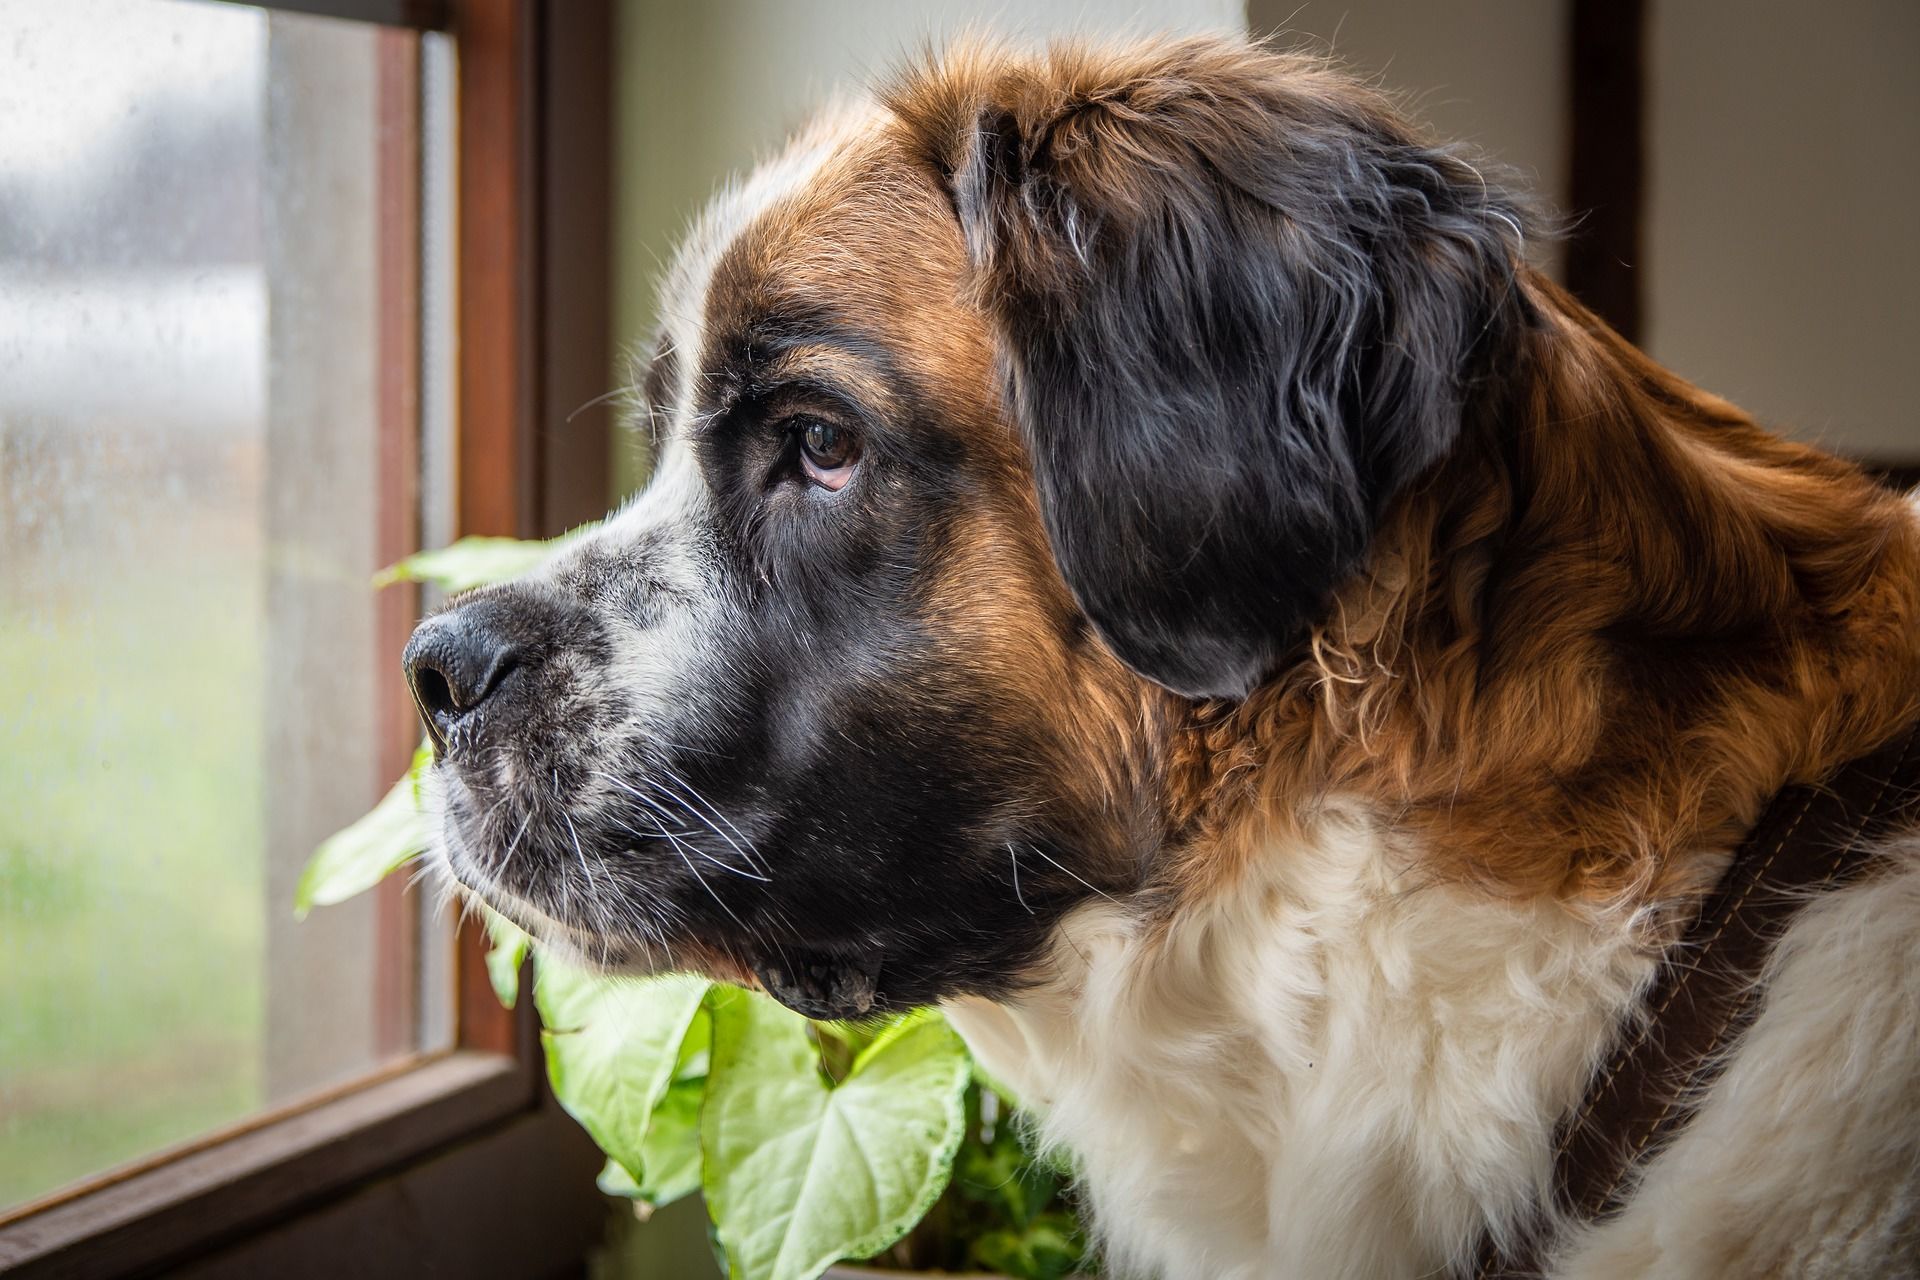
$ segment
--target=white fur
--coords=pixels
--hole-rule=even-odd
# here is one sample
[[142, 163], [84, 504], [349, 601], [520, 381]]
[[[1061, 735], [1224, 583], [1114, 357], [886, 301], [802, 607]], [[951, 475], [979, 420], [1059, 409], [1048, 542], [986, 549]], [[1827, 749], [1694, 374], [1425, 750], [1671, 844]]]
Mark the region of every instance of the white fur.
[[[1418, 883], [1363, 814], [1326, 819], [1309, 844], [1267, 849], [1255, 877], [1154, 934], [1131, 912], [1108, 903], [1079, 910], [1062, 929], [1052, 978], [1014, 1002], [955, 1001], [949, 1012], [988, 1070], [1043, 1113], [1043, 1135], [1080, 1158], [1095, 1220], [1116, 1274], [1199, 1278], [1428, 1276], [1469, 1259], [1483, 1227], [1509, 1232], [1538, 1204], [1551, 1164], [1551, 1134], [1657, 965], [1647, 918], [1490, 900], [1461, 888]], [[1832, 1275], [1859, 1261], [1832, 1240], [1858, 1226], [1869, 1251], [1909, 1218], [1920, 1087], [1914, 974], [1920, 967], [1920, 858], [1897, 880], [1851, 890], [1809, 911], [1784, 950], [1769, 1011], [1688, 1136], [1655, 1169], [1625, 1220], [1586, 1239], [1564, 1266], [1567, 1276], [1742, 1276], [1768, 1273], [1750, 1260], [1834, 1260]], [[1800, 1180], [1812, 1171], [1821, 1203], [1810, 1202]]]

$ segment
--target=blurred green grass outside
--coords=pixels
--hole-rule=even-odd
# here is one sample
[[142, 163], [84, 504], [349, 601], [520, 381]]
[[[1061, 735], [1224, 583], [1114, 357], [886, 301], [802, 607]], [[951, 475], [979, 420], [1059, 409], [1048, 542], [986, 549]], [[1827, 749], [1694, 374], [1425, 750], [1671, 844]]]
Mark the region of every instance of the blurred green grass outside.
[[[261, 624], [264, 582], [256, 547], [228, 547], [141, 531], [152, 542], [110, 574], [78, 582], [0, 578], [0, 1209], [241, 1118], [262, 1104], [265, 958]], [[114, 565], [115, 558], [87, 555], [76, 562]]]

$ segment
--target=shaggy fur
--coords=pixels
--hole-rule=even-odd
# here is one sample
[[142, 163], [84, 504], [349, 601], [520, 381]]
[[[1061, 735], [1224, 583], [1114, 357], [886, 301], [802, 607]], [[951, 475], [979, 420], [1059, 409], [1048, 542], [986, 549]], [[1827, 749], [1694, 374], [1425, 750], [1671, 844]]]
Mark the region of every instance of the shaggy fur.
[[[831, 113], [706, 216], [675, 266], [646, 394], [658, 476], [645, 495], [527, 581], [485, 593], [424, 624], [409, 658], [441, 751], [445, 863], [455, 877], [553, 945], [622, 972], [691, 968], [752, 985], [821, 1017], [944, 1002], [986, 1066], [1038, 1109], [1046, 1136], [1076, 1157], [1113, 1273], [1183, 1277], [1420, 1276], [1467, 1264], [1480, 1240], [1545, 1230], [1558, 1275], [1902, 1274], [1911, 1267], [1920, 1148], [1920, 918], [1912, 853], [1808, 909], [1778, 948], [1756, 1022], [1678, 1140], [1646, 1162], [1622, 1216], [1599, 1228], [1551, 1218], [1552, 1138], [1746, 828], [1783, 783], [1818, 781], [1920, 717], [1920, 524], [1849, 463], [1782, 440], [1646, 359], [1524, 261], [1525, 205], [1453, 151], [1421, 138], [1381, 96], [1315, 63], [1208, 38], [1019, 56], [977, 45], [906, 70], [874, 100]], [[844, 487], [818, 484], [809, 439], [853, 440]]]

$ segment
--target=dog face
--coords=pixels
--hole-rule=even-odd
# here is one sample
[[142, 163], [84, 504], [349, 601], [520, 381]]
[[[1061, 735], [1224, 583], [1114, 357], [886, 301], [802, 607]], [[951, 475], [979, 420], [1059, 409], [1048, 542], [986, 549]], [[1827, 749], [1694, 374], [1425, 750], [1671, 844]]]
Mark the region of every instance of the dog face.
[[1452, 445], [1478, 356], [1511, 309], [1517, 216], [1469, 167], [1416, 143], [1378, 102], [1344, 81], [1240, 45], [1201, 41], [1026, 60], [978, 50], [909, 72], [876, 103], [827, 118], [709, 212], [666, 287], [667, 326], [645, 380], [656, 472], [645, 493], [530, 579], [468, 596], [417, 631], [406, 664], [438, 752], [445, 865], [456, 879], [547, 943], [610, 969], [692, 968], [762, 986], [803, 1013], [840, 1016], [1016, 987], [1065, 911], [1091, 896], [1135, 893], [1182, 834], [1175, 754], [1195, 700], [1245, 698], [1285, 663], [1363, 556], [1384, 508]]

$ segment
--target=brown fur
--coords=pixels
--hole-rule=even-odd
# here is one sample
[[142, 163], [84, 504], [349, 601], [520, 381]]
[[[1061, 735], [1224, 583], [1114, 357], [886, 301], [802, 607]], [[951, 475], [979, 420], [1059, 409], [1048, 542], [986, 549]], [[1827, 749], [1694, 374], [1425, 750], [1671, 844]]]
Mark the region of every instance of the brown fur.
[[1482, 407], [1467, 439], [1391, 516], [1362, 578], [1345, 590], [1299, 663], [1244, 703], [1198, 705], [1177, 737], [1176, 808], [1195, 838], [1173, 877], [1183, 893], [1224, 892], [1250, 848], [1247, 823], [1294, 825], [1330, 793], [1364, 795], [1410, 835], [1440, 875], [1474, 880], [1501, 892], [1634, 902], [1697, 886], [1695, 852], [1726, 848], [1782, 784], [1818, 779], [1920, 716], [1920, 531], [1907, 504], [1846, 462], [1768, 434], [1743, 413], [1653, 363], [1551, 282], [1528, 272], [1527, 287], [1552, 323], [1535, 336], [1505, 390]]

